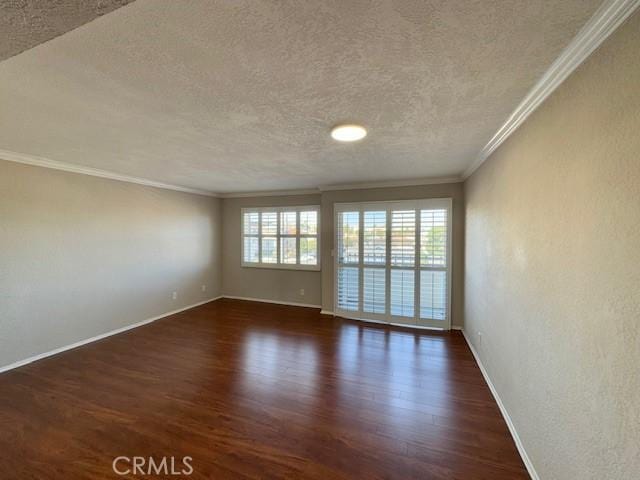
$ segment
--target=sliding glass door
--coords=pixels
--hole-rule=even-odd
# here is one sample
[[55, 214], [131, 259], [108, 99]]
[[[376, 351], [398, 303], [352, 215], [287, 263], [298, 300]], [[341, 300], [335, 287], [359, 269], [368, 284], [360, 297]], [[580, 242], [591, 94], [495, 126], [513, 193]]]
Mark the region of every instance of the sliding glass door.
[[450, 325], [451, 207], [451, 199], [426, 199], [410, 201], [335, 204], [335, 217], [336, 248], [335, 255], [335, 310], [337, 314], [345, 317], [408, 325], [449, 329]]

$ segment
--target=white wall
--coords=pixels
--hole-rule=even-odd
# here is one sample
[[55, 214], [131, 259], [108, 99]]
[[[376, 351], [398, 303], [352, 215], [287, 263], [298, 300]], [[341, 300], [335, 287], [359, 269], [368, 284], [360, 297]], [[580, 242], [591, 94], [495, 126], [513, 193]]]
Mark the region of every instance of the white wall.
[[[220, 199], [177, 192], [9, 162], [0, 160], [0, 367], [175, 310], [220, 295], [221, 216]], [[178, 291], [178, 299], [172, 300], [172, 291]]]
[[636, 13], [525, 122], [465, 184], [466, 214], [465, 329], [488, 372], [541, 479], [550, 480], [640, 479], [640, 13]]

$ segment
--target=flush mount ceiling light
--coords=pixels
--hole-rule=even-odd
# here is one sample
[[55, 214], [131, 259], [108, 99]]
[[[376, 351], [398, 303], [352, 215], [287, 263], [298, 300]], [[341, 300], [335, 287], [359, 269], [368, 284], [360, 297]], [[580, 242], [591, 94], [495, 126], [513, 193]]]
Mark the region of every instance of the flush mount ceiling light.
[[342, 142], [352, 142], [360, 140], [364, 138], [368, 134], [365, 128], [359, 125], [351, 124], [346, 124], [344, 125], [339, 125], [335, 127], [331, 130], [331, 137], [335, 140]]

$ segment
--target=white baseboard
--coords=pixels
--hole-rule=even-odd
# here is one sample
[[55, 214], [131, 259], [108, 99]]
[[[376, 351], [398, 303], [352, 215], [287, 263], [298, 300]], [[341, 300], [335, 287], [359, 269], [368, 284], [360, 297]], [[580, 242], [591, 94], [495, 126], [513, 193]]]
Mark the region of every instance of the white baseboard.
[[478, 354], [466, 334], [463, 328], [461, 328], [463, 335], [488, 386], [498, 406], [511, 434], [522, 459], [532, 480], [540, 480], [540, 479], [531, 461], [517, 432], [509, 414], [489, 376]]
[[234, 296], [226, 295], [222, 295], [221, 298], [222, 298], [251, 301], [256, 302], [284, 305], [303, 307], [312, 308], [321, 308], [321, 305], [309, 304], [293, 302], [283, 301], [278, 301], [266, 299], [250, 297]]
[[325, 310], [321, 310], [320, 314], [325, 315], [327, 315], [334, 316], [334, 312], [332, 311]]
[[155, 317], [148, 319], [129, 325], [68, 345], [40, 354], [21, 360], [5, 366], [0, 367], [0, 373], [14, 369], [45, 358], [97, 341], [150, 323], [165, 317], [176, 314], [181, 312], [216, 300], [223, 297], [218, 296], [179, 309], [164, 313]]

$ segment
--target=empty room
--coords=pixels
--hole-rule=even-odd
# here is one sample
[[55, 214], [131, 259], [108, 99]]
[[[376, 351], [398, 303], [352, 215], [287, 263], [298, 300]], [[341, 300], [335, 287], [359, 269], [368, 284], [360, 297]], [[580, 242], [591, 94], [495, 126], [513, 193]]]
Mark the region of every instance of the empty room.
[[313, 0], [11, 0], [0, 2], [0, 480], [146, 479], [479, 480], [640, 480], [640, 0]]

